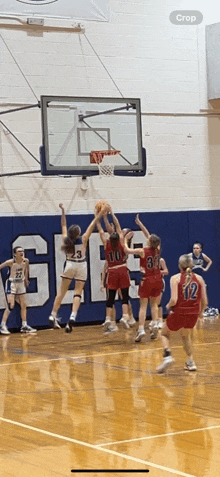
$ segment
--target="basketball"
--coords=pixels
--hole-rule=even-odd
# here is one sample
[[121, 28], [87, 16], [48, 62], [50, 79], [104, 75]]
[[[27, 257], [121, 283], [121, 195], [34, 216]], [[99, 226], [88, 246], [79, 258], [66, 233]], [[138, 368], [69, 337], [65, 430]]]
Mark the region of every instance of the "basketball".
[[95, 212], [98, 213], [102, 210], [103, 207], [104, 209], [104, 206], [107, 206], [107, 212], [111, 211], [110, 210], [110, 206], [105, 200], [101, 200], [97, 202], [95, 206]]

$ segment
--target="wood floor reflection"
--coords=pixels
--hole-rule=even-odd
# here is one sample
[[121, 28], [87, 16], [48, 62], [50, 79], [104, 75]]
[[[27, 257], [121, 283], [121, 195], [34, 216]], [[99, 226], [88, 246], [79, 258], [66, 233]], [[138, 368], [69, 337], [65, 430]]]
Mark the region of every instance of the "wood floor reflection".
[[[220, 319], [200, 321], [194, 331], [194, 357], [198, 368], [197, 372], [191, 373], [184, 371], [185, 357], [178, 334], [174, 335], [171, 342], [175, 363], [165, 375], [158, 375], [155, 370], [162, 359], [161, 340], [151, 341], [147, 330], [146, 339], [138, 343], [134, 342], [136, 328], [128, 331], [121, 328], [114, 335], [104, 336], [101, 326], [88, 326], [76, 327], [72, 334], [66, 334], [63, 329], [38, 331], [37, 335], [24, 336], [18, 333], [0, 337], [0, 477], [57, 477], [65, 476], [130, 475], [129, 470], [137, 469], [136, 475], [144, 475], [141, 470], [151, 477], [185, 476], [206, 477], [219, 477], [220, 451]], [[92, 473], [85, 473], [90, 469], [95, 469]], [[110, 475], [107, 470], [115, 470]], [[85, 469], [83, 473], [76, 472]]]

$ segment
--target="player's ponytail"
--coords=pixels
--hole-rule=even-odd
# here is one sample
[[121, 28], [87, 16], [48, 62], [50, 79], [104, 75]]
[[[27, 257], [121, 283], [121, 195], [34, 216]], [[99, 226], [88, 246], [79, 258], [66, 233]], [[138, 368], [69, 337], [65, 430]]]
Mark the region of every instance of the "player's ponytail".
[[185, 282], [184, 287], [187, 287], [189, 284], [191, 280], [192, 273], [193, 261], [191, 256], [187, 254], [183, 254], [185, 255], [180, 256], [179, 261], [179, 266], [180, 270], [186, 273], [185, 278]]
[[186, 288], [190, 283], [191, 281], [192, 269], [189, 267], [187, 267], [185, 271], [186, 275], [185, 280], [185, 284], [184, 284]]
[[118, 233], [117, 232], [113, 232], [110, 236], [109, 238], [112, 246], [114, 250], [115, 249], [117, 248], [118, 241], [119, 243], [119, 238], [120, 238]]
[[81, 230], [79, 226], [77, 225], [71, 225], [68, 230], [67, 233], [67, 238], [66, 236], [63, 240], [63, 243], [61, 247], [61, 251], [62, 251], [66, 254], [72, 253], [70, 254], [75, 254], [75, 243], [76, 239], [80, 236], [81, 232]]
[[63, 239], [63, 243], [61, 247], [61, 251], [62, 251], [66, 254], [70, 254], [68, 253], [74, 254], [75, 252], [75, 242], [72, 240], [71, 240], [68, 236]]
[[149, 238], [149, 245], [151, 248], [158, 249], [156, 248], [160, 247], [161, 243], [160, 237], [155, 234], [151, 234]]

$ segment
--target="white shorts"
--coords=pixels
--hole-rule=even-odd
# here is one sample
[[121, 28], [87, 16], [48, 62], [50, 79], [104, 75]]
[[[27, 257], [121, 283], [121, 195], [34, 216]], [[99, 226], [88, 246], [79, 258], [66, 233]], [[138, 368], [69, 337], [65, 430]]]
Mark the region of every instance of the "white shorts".
[[9, 280], [6, 280], [5, 290], [6, 294], [21, 295], [26, 293], [26, 289], [24, 281], [12, 281], [8, 279]]
[[86, 281], [87, 279], [87, 263], [86, 261], [80, 262], [75, 262], [71, 260], [66, 260], [63, 273], [61, 277], [70, 279], [71, 280], [76, 279], [74, 280]]

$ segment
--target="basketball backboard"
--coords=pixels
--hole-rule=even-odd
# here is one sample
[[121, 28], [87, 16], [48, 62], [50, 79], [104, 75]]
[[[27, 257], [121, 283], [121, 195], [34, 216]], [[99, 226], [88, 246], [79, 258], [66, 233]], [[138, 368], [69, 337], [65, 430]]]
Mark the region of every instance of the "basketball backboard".
[[43, 0], [0, 0], [0, 15], [23, 16], [31, 18], [35, 17], [49, 19], [47, 18], [64, 19], [76, 19], [77, 21], [82, 20], [105, 21], [105, 22], [109, 21], [110, 11], [108, 7], [109, 0]]
[[114, 155], [107, 155], [106, 162], [114, 165], [114, 175], [146, 175], [146, 160], [145, 151], [142, 145], [140, 100], [131, 98], [103, 98], [81, 97], [41, 96], [42, 128], [43, 144], [41, 148], [41, 169], [42, 175], [79, 175], [86, 176], [99, 174], [98, 165], [90, 160], [91, 151], [120, 151]]

